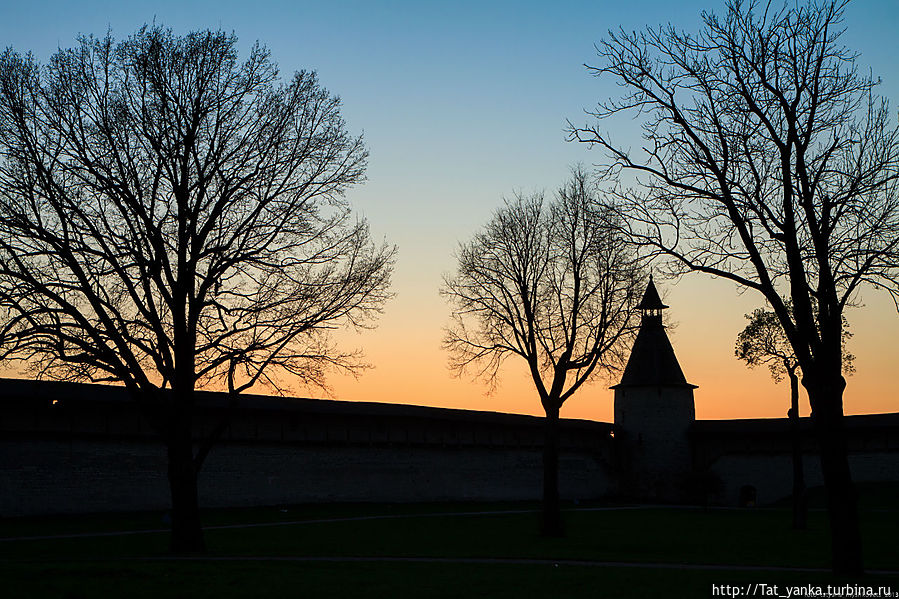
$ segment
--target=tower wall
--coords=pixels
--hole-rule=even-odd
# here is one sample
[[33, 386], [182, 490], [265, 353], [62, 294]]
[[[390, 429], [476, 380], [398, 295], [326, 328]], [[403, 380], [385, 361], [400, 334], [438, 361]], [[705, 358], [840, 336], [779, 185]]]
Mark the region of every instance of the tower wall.
[[636, 386], [615, 388], [614, 412], [616, 429], [615, 433], [621, 461], [620, 494], [633, 499], [667, 502], [679, 502], [684, 500], [688, 492], [686, 482], [692, 469], [692, 451], [688, 433], [695, 419], [695, 412], [692, 386]]

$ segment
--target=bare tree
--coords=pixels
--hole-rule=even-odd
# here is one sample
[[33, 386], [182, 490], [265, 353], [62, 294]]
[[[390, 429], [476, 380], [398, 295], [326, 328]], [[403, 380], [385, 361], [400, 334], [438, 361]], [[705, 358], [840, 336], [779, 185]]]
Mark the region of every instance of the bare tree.
[[452, 355], [451, 366], [459, 374], [471, 369], [494, 385], [505, 358], [516, 356], [526, 363], [546, 415], [544, 456], [543, 507], [543, 533], [548, 536], [562, 535], [558, 485], [559, 417], [562, 404], [599, 370], [621, 366], [634, 334], [634, 318], [643, 276], [635, 253], [623, 244], [608, 210], [597, 201], [588, 187], [586, 174], [578, 169], [553, 202], [545, 202], [542, 195], [518, 196], [497, 211], [481, 233], [459, 249], [457, 273], [446, 279], [442, 292], [452, 306], [452, 324], [446, 331], [445, 346]]
[[0, 337], [0, 359], [24, 361], [37, 377], [123, 383], [167, 445], [172, 504], [172, 549], [180, 552], [203, 549], [197, 497], [197, 473], [225, 422], [204, 439], [194, 429], [196, 388], [225, 386], [232, 396], [259, 383], [280, 390], [294, 381], [321, 386], [328, 367], [355, 371], [362, 366], [356, 355], [336, 352], [326, 331], [337, 326], [367, 326], [387, 298], [394, 248], [372, 245], [366, 223], [353, 217], [343, 192], [364, 179], [367, 153], [360, 138], [349, 136], [339, 112], [340, 100], [321, 87], [314, 73], [301, 71], [283, 83], [266, 49], [256, 44], [245, 61], [238, 61], [235, 36], [205, 30], [179, 37], [160, 27], [145, 27], [124, 41], [83, 37], [75, 48], [59, 50], [45, 67], [9, 48], [0, 57], [0, 308], [4, 316]]
[[[738, 334], [735, 345], [735, 354], [738, 359], [746, 362], [748, 366], [767, 365], [773, 379], [779, 383], [786, 375], [790, 383], [790, 407], [788, 417], [790, 421], [792, 454], [793, 480], [792, 505], [794, 529], [805, 529], [807, 521], [807, 501], [802, 459], [802, 444], [799, 414], [799, 378], [797, 374], [799, 363], [776, 314], [762, 307], [745, 316], [749, 321], [745, 328]], [[846, 342], [851, 335], [844, 317], [843, 326], [843, 371], [845, 375], [854, 372], [854, 356], [846, 350]], [[786, 299], [787, 308], [792, 312], [792, 303]]]
[[724, 278], [760, 293], [771, 306], [800, 365], [818, 436], [830, 518], [834, 572], [859, 575], [863, 568], [856, 501], [849, 466], [843, 421], [842, 316], [863, 283], [882, 288], [899, 298], [899, 193], [899, 131], [891, 121], [887, 103], [873, 94], [877, 82], [859, 73], [855, 55], [839, 43], [845, 0], [825, 0], [776, 8], [770, 3], [748, 0], [728, 0], [724, 16], [704, 12], [699, 34], [684, 33], [671, 26], [648, 29], [640, 33], [612, 32], [597, 48], [602, 65], [590, 68], [596, 76], [610, 77], [625, 89], [623, 97], [601, 103], [593, 114], [600, 119], [623, 113], [641, 114], [645, 147], [636, 153], [622, 148], [597, 126], [571, 129], [575, 139], [605, 148], [609, 157], [607, 171], [632, 173], [638, 185], [617, 188], [616, 198], [634, 239], [667, 258], [674, 272], [696, 271]]

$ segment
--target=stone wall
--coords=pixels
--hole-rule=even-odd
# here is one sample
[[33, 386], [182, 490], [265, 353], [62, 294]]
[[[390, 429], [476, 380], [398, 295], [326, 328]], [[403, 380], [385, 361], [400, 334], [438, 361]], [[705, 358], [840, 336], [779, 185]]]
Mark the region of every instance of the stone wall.
[[[725, 505], [736, 506], [741, 504], [741, 489], [752, 486], [757, 505], [766, 505], [790, 497], [792, 492], [792, 457], [788, 454], [767, 455], [763, 461], [758, 454], [736, 454], [719, 457], [711, 466], [710, 470], [723, 482], [719, 501]], [[854, 453], [850, 456], [850, 466], [854, 482], [858, 483], [896, 481], [899, 473], [899, 451], [894, 452]], [[803, 454], [803, 466], [807, 489], [824, 485], [818, 454]]]
[[[261, 397], [250, 396], [231, 409], [231, 425], [206, 459], [199, 481], [201, 504], [210, 507], [273, 505], [330, 501], [372, 501], [387, 502], [539, 499], [542, 488], [542, 419], [526, 416], [396, 405]], [[169, 504], [165, 448], [121, 388], [0, 380], [0, 517], [37, 514], [166, 509]], [[611, 425], [586, 421], [562, 420], [560, 490], [565, 499], [597, 499], [611, 492], [614, 473]], [[229, 411], [224, 396], [203, 393], [195, 434], [200, 439]]]
[[[231, 507], [339, 501], [357, 502], [480, 501], [532, 500], [540, 499], [542, 474], [540, 451], [513, 448], [316, 446], [300, 447], [261, 443], [245, 444], [224, 443], [212, 451], [199, 477], [201, 505], [208, 507]], [[45, 440], [0, 442], [0, 516], [116, 511], [165, 510], [170, 504], [164, 447], [153, 442], [96, 440], [57, 441]], [[595, 455], [568, 453], [562, 457], [560, 479], [562, 495], [569, 499], [595, 499], [609, 492], [610, 478]]]
[[[194, 435], [201, 439], [229, 413], [232, 422], [207, 459], [199, 479], [201, 503], [209, 507], [272, 505], [332, 501], [377, 501], [381, 502], [534, 500], [541, 496], [543, 419], [528, 416], [386, 404], [247, 396], [231, 407], [221, 394], [202, 393]], [[165, 448], [121, 387], [0, 380], [0, 517], [38, 514], [167, 509], [169, 501]], [[615, 412], [632, 431], [606, 423], [563, 419], [561, 426], [560, 490], [564, 498], [590, 500], [619, 494], [621, 481], [635, 483], [630, 498], [640, 501], [663, 500], [659, 480], [670, 486], [708, 484], [702, 473], [711, 473], [721, 485], [712, 502], [738, 506], [742, 487], [752, 486], [761, 505], [789, 496], [791, 483], [789, 423], [784, 419], [696, 421], [684, 432], [692, 413], [685, 389], [681, 409], [666, 403], [654, 407], [657, 398], [638, 394], [627, 398], [649, 402], [631, 416], [644, 418], [631, 423], [627, 414]], [[846, 417], [853, 476], [859, 482], [896, 481], [899, 477], [899, 414]], [[806, 478], [809, 487], [822, 484], [811, 423], [803, 419]], [[685, 450], [689, 455], [694, 481], [684, 479]], [[633, 481], [627, 477], [636, 471], [633, 460], [640, 460], [643, 480]], [[632, 441], [642, 443], [637, 455], [627, 449]]]
[[[792, 463], [790, 425], [788, 419], [756, 419], [748, 420], [697, 421], [691, 432], [696, 470], [706, 470], [717, 478], [721, 486], [717, 493], [716, 502], [728, 505], [740, 505], [742, 488], [752, 488], [758, 505], [769, 504], [790, 496], [792, 492]], [[899, 414], [847, 415], [845, 422], [852, 474], [854, 482], [899, 482]], [[807, 418], [803, 418], [800, 425], [806, 488], [824, 485], [812, 422]]]

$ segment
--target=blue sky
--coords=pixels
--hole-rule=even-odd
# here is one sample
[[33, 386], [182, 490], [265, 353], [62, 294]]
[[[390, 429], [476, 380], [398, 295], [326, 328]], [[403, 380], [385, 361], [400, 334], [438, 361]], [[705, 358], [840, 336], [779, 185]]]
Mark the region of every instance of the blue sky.
[[[484, 398], [482, 385], [450, 379], [439, 345], [448, 310], [437, 293], [443, 273], [452, 270], [454, 248], [473, 234], [512, 191], [552, 190], [564, 181], [572, 164], [598, 162], [601, 158], [587, 147], [565, 141], [565, 121], [588, 122], [583, 110], [616, 90], [589, 76], [582, 64], [593, 60], [593, 45], [610, 27], [631, 29], [668, 22], [695, 30], [702, 10], [722, 11], [724, 0], [548, 2], [288, 2], [94, 1], [42, 2], [38, 0], [0, 6], [0, 45], [33, 52], [43, 62], [58, 47], [70, 46], [79, 32], [125, 37], [143, 24], [154, 21], [182, 33], [203, 27], [236, 32], [244, 49], [257, 40], [268, 46], [285, 75], [300, 69], [316, 70], [326, 88], [342, 97], [349, 130], [364, 133], [371, 155], [367, 184], [352, 191], [349, 199], [370, 220], [374, 234], [400, 246], [395, 281], [396, 299], [388, 306], [378, 331], [347, 336], [347, 343], [363, 348], [376, 368], [357, 381], [335, 379], [335, 396], [353, 399], [381, 399], [528, 412], [540, 411], [515, 370], [493, 398]], [[673, 318], [681, 323], [672, 333], [688, 378], [702, 387], [705, 373], [690, 374], [689, 363], [704, 364], [708, 357], [689, 353], [693, 336], [715, 337], [716, 372], [746, 373], [732, 357], [732, 340], [743, 325], [742, 318], [759, 300], [736, 295], [731, 285], [686, 281], [670, 287]], [[898, 34], [899, 0], [856, 0], [847, 8], [845, 43], [861, 53], [860, 63], [883, 78], [882, 93], [899, 106]], [[870, 334], [892, 335], [899, 317], [882, 296], [865, 300], [876, 312]], [[606, 417], [611, 405], [601, 383], [582, 394], [588, 396], [569, 415]], [[706, 332], [709, 309], [695, 306], [698, 295], [729, 306], [731, 317]], [[780, 415], [746, 402], [742, 415]], [[751, 374], [754, 384], [771, 386], [764, 372]], [[632, 138], [636, 130], [623, 122], [619, 137]], [[857, 379], [867, 376], [861, 354]], [[877, 368], [896, 369], [895, 358]]]

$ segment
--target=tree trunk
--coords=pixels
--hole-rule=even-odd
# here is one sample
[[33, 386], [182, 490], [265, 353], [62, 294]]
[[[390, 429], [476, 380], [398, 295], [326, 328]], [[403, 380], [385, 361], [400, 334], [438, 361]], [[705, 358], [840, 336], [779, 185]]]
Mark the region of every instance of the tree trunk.
[[799, 414], [798, 399], [799, 394], [798, 385], [798, 378], [793, 370], [789, 372], [791, 391], [791, 407], [789, 412], [792, 450], [793, 482], [792, 504], [793, 518], [792, 524], [794, 529], [803, 530], [807, 528], [807, 497], [804, 479], [804, 473], [802, 455], [802, 443]]
[[[174, 316], [174, 355], [175, 369], [169, 401], [168, 471], [172, 500], [172, 522], [171, 549], [173, 553], [195, 553], [206, 551], [200, 518], [197, 483], [197, 476], [201, 460], [195, 459], [193, 449], [193, 422], [195, 406], [196, 362], [196, 331], [188, 323], [186, 311], [188, 293], [185, 287], [179, 285], [172, 293], [178, 299]], [[179, 280], [193, 281], [193, 272], [181, 272], [188, 267], [183, 265], [184, 257], [179, 255]]]
[[172, 528], [170, 549], [174, 553], [194, 553], [206, 551], [200, 519], [197, 484], [197, 471], [194, 461], [189, 426], [186, 430], [179, 426], [180, 430], [171, 435], [168, 444], [168, 473], [172, 502]]
[[542, 523], [541, 532], [544, 537], [561, 537], [564, 533], [562, 522], [558, 483], [559, 473], [559, 407], [546, 408], [545, 429], [545, 437], [543, 457], [544, 474], [543, 479], [543, 490]]
[[850, 471], [842, 407], [842, 393], [846, 383], [840, 374], [826, 377], [819, 376], [809, 381], [804, 377], [803, 383], [806, 387], [812, 408], [812, 415], [820, 450], [820, 458], [826, 494], [832, 546], [832, 572], [838, 576], [860, 576], [863, 572], [862, 546], [856, 497]]

